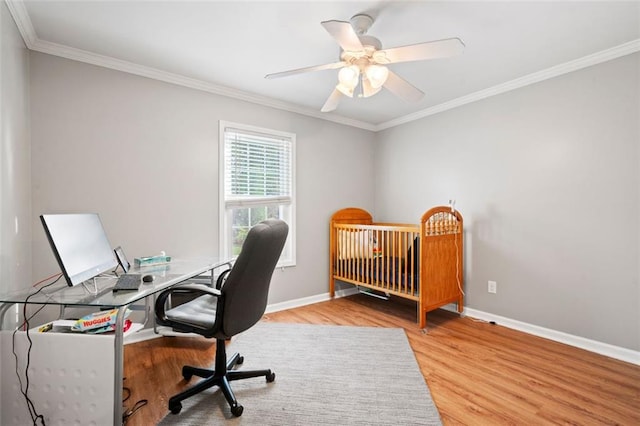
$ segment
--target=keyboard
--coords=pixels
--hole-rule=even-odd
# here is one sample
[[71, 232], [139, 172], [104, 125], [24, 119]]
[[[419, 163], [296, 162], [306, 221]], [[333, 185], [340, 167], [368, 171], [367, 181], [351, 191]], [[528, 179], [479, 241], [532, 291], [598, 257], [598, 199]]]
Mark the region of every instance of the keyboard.
[[125, 274], [118, 277], [116, 284], [113, 289], [113, 292], [124, 291], [133, 291], [138, 290], [141, 283], [141, 274]]

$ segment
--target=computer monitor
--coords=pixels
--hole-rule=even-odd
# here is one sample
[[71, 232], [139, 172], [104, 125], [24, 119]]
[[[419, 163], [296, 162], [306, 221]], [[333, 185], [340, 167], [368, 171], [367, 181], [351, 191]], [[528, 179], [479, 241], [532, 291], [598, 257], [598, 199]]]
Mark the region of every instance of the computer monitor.
[[88, 213], [86, 214], [45, 214], [40, 216], [45, 232], [56, 258], [69, 286], [74, 286], [92, 278], [106, 271], [117, 268], [118, 263], [107, 237], [98, 214]]

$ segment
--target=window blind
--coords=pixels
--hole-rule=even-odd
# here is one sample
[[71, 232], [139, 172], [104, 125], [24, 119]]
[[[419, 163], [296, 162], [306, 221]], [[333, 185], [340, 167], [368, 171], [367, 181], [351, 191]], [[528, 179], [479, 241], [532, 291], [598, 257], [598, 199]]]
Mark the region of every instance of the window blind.
[[292, 142], [290, 138], [279, 137], [230, 128], [224, 128], [225, 146], [225, 173], [224, 177], [225, 199], [230, 202], [238, 202], [243, 200], [248, 203], [252, 201], [266, 200], [275, 201], [290, 201], [292, 190], [291, 164], [292, 158]]

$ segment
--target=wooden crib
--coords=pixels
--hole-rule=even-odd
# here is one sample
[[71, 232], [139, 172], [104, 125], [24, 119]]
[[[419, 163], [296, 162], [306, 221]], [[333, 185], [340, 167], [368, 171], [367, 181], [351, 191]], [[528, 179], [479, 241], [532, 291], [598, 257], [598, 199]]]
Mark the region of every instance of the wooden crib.
[[462, 260], [463, 246], [463, 220], [461, 214], [447, 206], [438, 206], [427, 211], [421, 218], [420, 225], [385, 223], [374, 223], [371, 214], [359, 208], [348, 208], [337, 211], [330, 219], [330, 296], [335, 297], [335, 280], [352, 284], [362, 288], [417, 301], [418, 322], [421, 329], [426, 327], [426, 313], [444, 305], [455, 302], [459, 313], [463, 308], [463, 264]]

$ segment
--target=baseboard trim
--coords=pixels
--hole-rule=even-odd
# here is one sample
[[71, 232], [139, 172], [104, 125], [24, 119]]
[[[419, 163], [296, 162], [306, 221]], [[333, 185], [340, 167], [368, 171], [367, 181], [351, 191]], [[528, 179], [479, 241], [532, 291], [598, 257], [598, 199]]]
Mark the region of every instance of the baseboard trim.
[[[465, 308], [463, 314], [470, 317], [487, 321], [493, 321], [497, 324], [502, 326], [561, 343], [576, 347], [636, 365], [640, 365], [640, 352], [585, 338], [519, 321], [505, 317], [470, 308]], [[444, 308], [450, 310], [448, 306]]]
[[[329, 292], [321, 294], [307, 297], [268, 305], [266, 309], [267, 314], [284, 310], [296, 308], [326, 301], [331, 299]], [[353, 295], [358, 293], [357, 288], [351, 288], [343, 290], [339, 290], [335, 292], [335, 297], [338, 298]]]
[[[640, 352], [585, 338], [523, 322], [471, 308], [465, 307], [462, 315], [486, 321], [493, 321], [499, 325], [539, 337], [576, 347], [636, 365], [640, 365]], [[329, 292], [321, 294], [268, 305], [265, 312], [266, 314], [305, 306], [330, 300]], [[145, 329], [127, 337], [125, 344], [140, 342], [163, 336], [154, 333], [153, 329]], [[334, 292], [336, 298], [349, 296], [359, 293], [356, 287]], [[454, 303], [442, 307], [441, 309], [457, 313], [457, 307]]]

